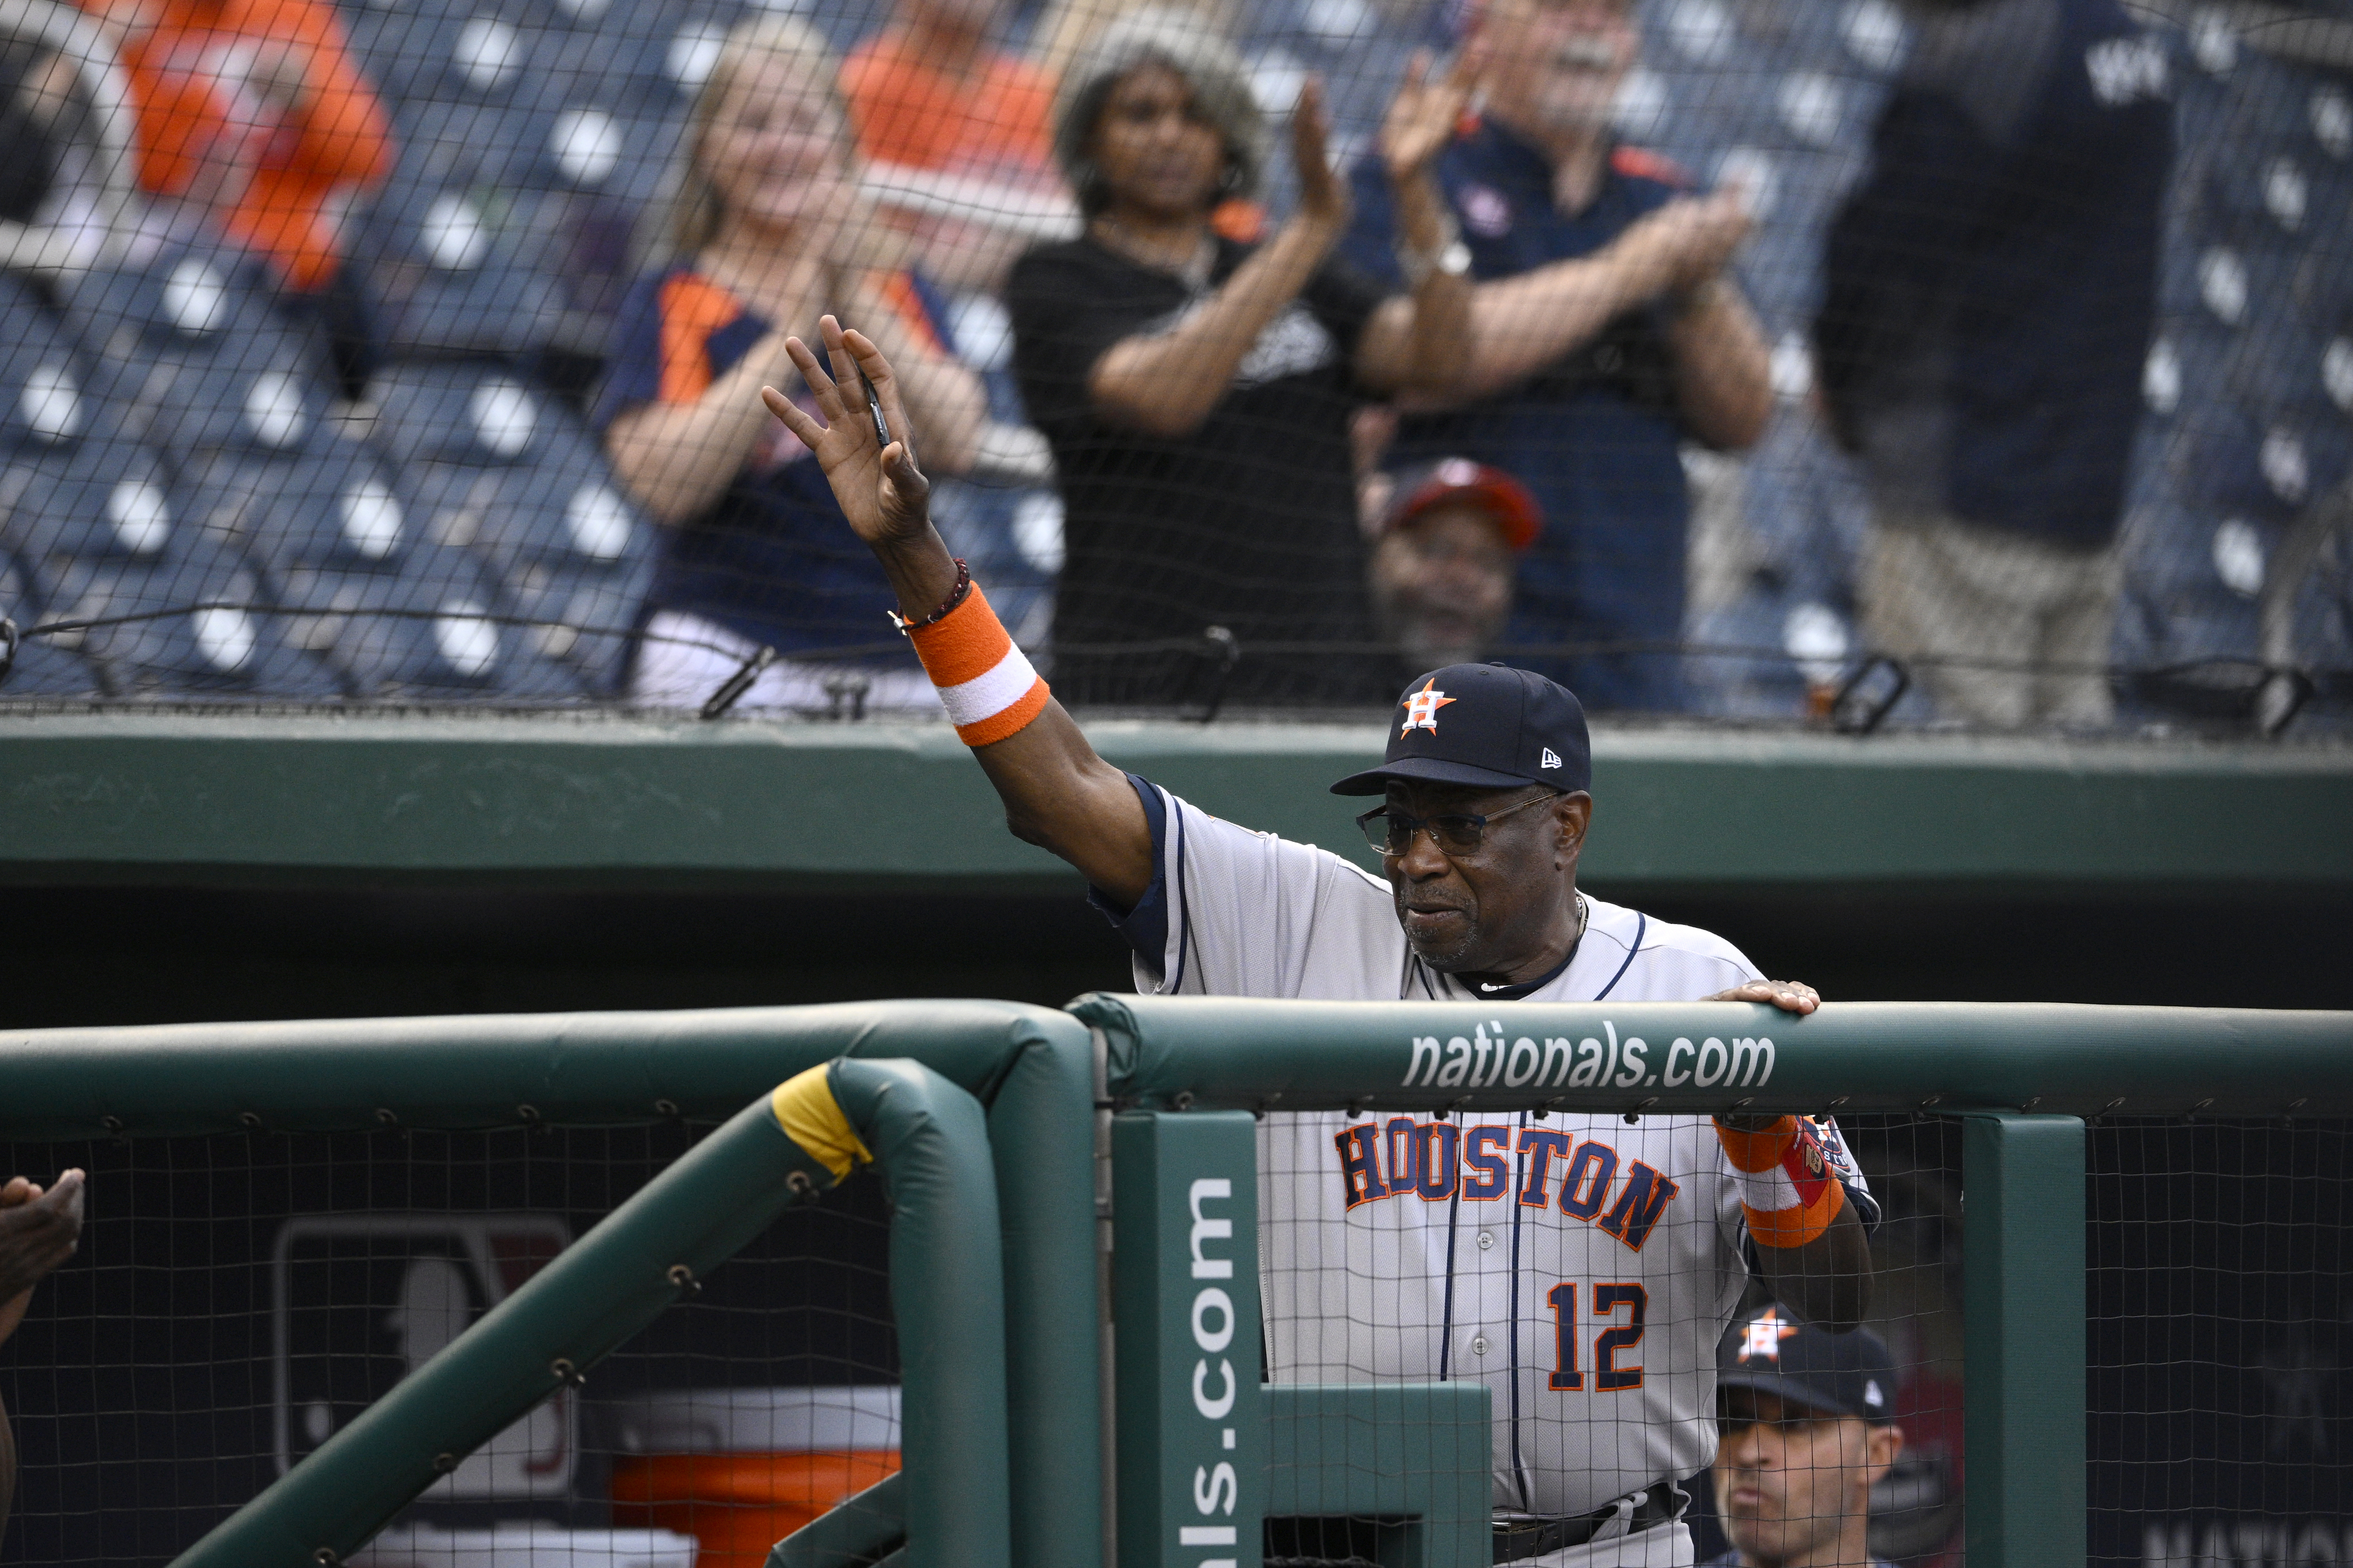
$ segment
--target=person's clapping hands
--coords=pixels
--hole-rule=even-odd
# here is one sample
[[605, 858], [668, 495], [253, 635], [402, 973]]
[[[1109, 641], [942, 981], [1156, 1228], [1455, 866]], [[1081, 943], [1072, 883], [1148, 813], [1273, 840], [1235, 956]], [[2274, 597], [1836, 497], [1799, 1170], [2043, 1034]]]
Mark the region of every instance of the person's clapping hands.
[[1723, 272], [1755, 227], [1752, 199], [1745, 185], [1729, 184], [1707, 195], [1680, 197], [1664, 205], [1630, 229], [1620, 243], [1638, 246], [1651, 263], [1662, 293], [1690, 294]]
[[27, 1310], [34, 1286], [74, 1255], [82, 1226], [85, 1176], [79, 1169], [69, 1169], [47, 1189], [19, 1174], [0, 1187], [0, 1341], [12, 1334]]
[[1332, 167], [1328, 150], [1329, 130], [1320, 80], [1311, 76], [1302, 87], [1292, 118], [1292, 151], [1298, 181], [1298, 213], [1301, 218], [1327, 228], [1335, 235], [1346, 226], [1352, 212], [1352, 197], [1346, 181]]
[[1377, 140], [1387, 174], [1394, 184], [1424, 174], [1453, 139], [1468, 104], [1476, 76], [1469, 58], [1459, 57], [1448, 71], [1435, 79], [1430, 79], [1431, 59], [1428, 50], [1420, 50], [1411, 58], [1398, 89], [1388, 107]]

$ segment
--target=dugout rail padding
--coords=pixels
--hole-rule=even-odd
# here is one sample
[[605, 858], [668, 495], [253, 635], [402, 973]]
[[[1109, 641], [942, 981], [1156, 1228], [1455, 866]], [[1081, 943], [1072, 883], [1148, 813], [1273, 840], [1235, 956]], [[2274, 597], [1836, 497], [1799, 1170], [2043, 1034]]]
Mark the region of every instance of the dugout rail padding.
[[[767, 1095], [785, 1079], [839, 1058], [907, 1060], [926, 1068], [984, 1106], [1003, 1280], [1003, 1308], [978, 1308], [1004, 1325], [999, 1414], [965, 1410], [980, 1427], [941, 1439], [993, 1451], [1005, 1466], [1007, 1531], [965, 1529], [960, 1507], [927, 1517], [920, 1488], [906, 1488], [911, 1564], [1099, 1568], [1103, 1524], [1095, 1209], [1092, 1157], [1092, 1066], [1087, 1030], [1065, 1013], [997, 1001], [904, 1003], [694, 1011], [306, 1021], [0, 1033], [0, 1132], [21, 1139], [142, 1138], [208, 1133], [609, 1125], [681, 1118], [734, 1121], [671, 1168], [678, 1173], [723, 1137], [756, 1138]], [[475, 1425], [458, 1405], [442, 1405], [432, 1422], [372, 1423], [368, 1443], [338, 1450], [335, 1463], [363, 1473], [369, 1455], [387, 1465], [448, 1451]], [[222, 1527], [241, 1542], [275, 1540], [319, 1493], [298, 1479], [330, 1455], [322, 1447]], [[776, 1193], [777, 1150], [733, 1162], [733, 1201], [754, 1205]], [[315, 1568], [351, 1550], [322, 1540], [288, 1558], [253, 1551], [227, 1559], [245, 1568]], [[444, 1362], [470, 1357], [495, 1313], [469, 1329], [410, 1381], [435, 1376]], [[528, 1352], [517, 1370], [544, 1395], [557, 1385], [546, 1353]], [[579, 1253], [631, 1209], [627, 1204], [564, 1256]], [[372, 1530], [383, 1521], [371, 1503], [353, 1510]], [[608, 1275], [617, 1294], [645, 1285]], [[661, 1279], [656, 1296], [675, 1298], [677, 1286]]]
[[[1002, 1405], [960, 1391], [952, 1440], [1001, 1452], [1004, 1531], [963, 1527], [992, 1508], [915, 1479], [925, 1462], [909, 1414], [908, 1476], [886, 1501], [904, 1512], [908, 1563], [1101, 1568], [1106, 1559], [1097, 1159], [1111, 1168], [1119, 1559], [1122, 1568], [1250, 1559], [1265, 1507], [1338, 1474], [1332, 1452], [1271, 1452], [1268, 1436], [1317, 1427], [1301, 1413], [1384, 1397], [1366, 1388], [1267, 1396], [1253, 1379], [1199, 1385], [1202, 1290], [1225, 1295], [1227, 1339], [1247, 1344], [1258, 1331], [1252, 1115], [1273, 1110], [1563, 1110], [1634, 1115], [1724, 1110], [1905, 1111], [1961, 1119], [1968, 1257], [1966, 1282], [1968, 1549], [1978, 1568], [2073, 1568], [2084, 1560], [2084, 1125], [2099, 1115], [2353, 1116], [2353, 1014], [2029, 1005], [1837, 1004], [1806, 1018], [1736, 1004], [1456, 1005], [1291, 1003], [1095, 994], [1062, 1013], [996, 1002], [920, 1002], [674, 1013], [482, 1016], [41, 1031], [0, 1036], [0, 1131], [26, 1139], [619, 1123], [735, 1117], [574, 1246], [542, 1279], [614, 1279], [613, 1299], [568, 1325], [607, 1350], [621, 1311], [660, 1307], [641, 1289], [647, 1216], [695, 1208], [723, 1188], [748, 1205], [777, 1192], [799, 1151], [758, 1126], [776, 1083], [840, 1058], [920, 1064], [983, 1108], [1002, 1274], [1002, 1355], [959, 1361], [1001, 1377]], [[275, 1568], [332, 1489], [301, 1478], [371, 1454], [408, 1464], [497, 1426], [438, 1393], [507, 1361], [522, 1394], [554, 1385], [540, 1338], [499, 1339], [559, 1291], [527, 1287], [460, 1336], [366, 1416], [220, 1527], [236, 1542], [277, 1543], [217, 1560]], [[1197, 1445], [1235, 1423], [1242, 1480], [1234, 1507], [1208, 1524], [1191, 1517]], [[347, 1493], [346, 1541], [388, 1512]], [[951, 1369], [910, 1359], [907, 1384], [918, 1398]], [[321, 1542], [283, 1566], [332, 1562], [350, 1549]], [[696, 1242], [716, 1259], [733, 1231], [722, 1225]]]

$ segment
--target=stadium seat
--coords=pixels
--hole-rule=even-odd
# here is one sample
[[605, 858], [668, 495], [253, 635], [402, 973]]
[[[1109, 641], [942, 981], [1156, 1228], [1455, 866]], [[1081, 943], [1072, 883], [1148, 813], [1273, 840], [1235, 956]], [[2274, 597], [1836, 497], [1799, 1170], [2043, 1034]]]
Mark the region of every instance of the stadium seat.
[[69, 450], [90, 431], [98, 413], [89, 391], [87, 367], [76, 352], [62, 324], [33, 296], [0, 277], [0, 462], [14, 463]]
[[654, 543], [651, 528], [626, 500], [595, 442], [561, 406], [509, 378], [470, 367], [413, 367], [387, 374], [379, 395], [375, 441], [396, 458], [434, 536], [471, 549], [493, 572], [512, 613], [536, 623], [525, 635], [546, 656], [563, 660], [599, 692], [617, 689], [627, 661], [628, 637], [650, 584]]
[[70, 649], [47, 637], [22, 637], [22, 633], [43, 620], [29, 587], [30, 576], [8, 553], [0, 552], [0, 616], [15, 621], [21, 637], [16, 654], [5, 675], [0, 675], [0, 702], [30, 698], [90, 699], [105, 694], [97, 668]]
[[241, 264], [217, 252], [192, 250], [166, 255], [146, 267], [91, 270], [67, 289], [67, 314], [92, 367], [89, 388], [93, 418], [106, 421], [124, 437], [158, 446], [175, 457], [216, 447], [247, 447], [264, 451], [298, 450], [318, 437], [332, 391], [315, 337], [273, 308]]
[[544, 86], [530, 68], [536, 26], [527, 19], [500, 14], [492, 5], [476, 4], [411, 9], [406, 6], [364, 13], [353, 28], [353, 41], [381, 90], [394, 101], [427, 100], [525, 104], [536, 102]]
[[559, 324], [564, 304], [558, 286], [522, 263], [512, 237], [494, 228], [482, 195], [467, 189], [398, 181], [374, 205], [354, 258], [384, 348], [394, 359], [489, 356], [523, 362], [542, 346]]
[[295, 355], [313, 349], [306, 329], [277, 310], [260, 263], [225, 247], [173, 247], [144, 265], [92, 268], [69, 278], [63, 290], [63, 310], [74, 336], [93, 360], [101, 362], [145, 357], [211, 360], [227, 353], [250, 355], [258, 343]]
[[332, 662], [361, 699], [485, 698], [536, 703], [575, 700], [583, 689], [578, 679], [529, 645], [523, 629], [501, 623], [504, 614], [485, 572], [461, 552], [428, 546], [413, 548], [398, 570], [369, 571], [331, 564], [291, 565], [273, 575], [280, 591], [304, 614], [290, 617], [293, 637]]
[[427, 694], [438, 690], [536, 700], [575, 695], [578, 683], [533, 656], [522, 634], [480, 618], [507, 613], [475, 556], [431, 535], [416, 493], [375, 450], [355, 441], [335, 440], [291, 459], [266, 463], [219, 454], [199, 468], [189, 508], [210, 536], [237, 540], [260, 572], [275, 602], [288, 610], [290, 639], [331, 665], [352, 694], [365, 698]]
[[90, 630], [64, 644], [97, 662], [111, 695], [186, 699], [210, 696], [327, 701], [342, 695], [342, 686], [327, 667], [288, 642], [284, 621], [269, 612], [262, 581], [239, 555], [189, 531], [174, 530], [172, 541], [156, 558], [130, 558], [116, 554], [56, 557], [26, 564], [51, 621], [144, 616]]

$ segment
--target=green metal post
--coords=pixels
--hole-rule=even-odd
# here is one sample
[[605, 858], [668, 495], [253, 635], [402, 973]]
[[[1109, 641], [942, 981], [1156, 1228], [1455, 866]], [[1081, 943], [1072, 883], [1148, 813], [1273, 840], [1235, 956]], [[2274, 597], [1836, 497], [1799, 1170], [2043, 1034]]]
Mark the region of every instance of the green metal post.
[[1972, 1568], [2083, 1568], [2086, 1556], [2084, 1129], [2075, 1117], [1989, 1112], [1963, 1117], [1964, 1270], [1967, 1552]]
[[1377, 1559], [1384, 1568], [1486, 1568], [1492, 1560], [1492, 1391], [1482, 1382], [1428, 1384], [1271, 1385], [1268, 1389], [1268, 1514], [1274, 1516], [1378, 1518], [1386, 1536]]
[[1261, 1337], [1254, 1118], [1245, 1112], [1134, 1113], [1113, 1119], [1112, 1149], [1116, 1246], [1113, 1260], [1117, 1412], [1117, 1520], [1120, 1568], [1255, 1568], [1261, 1556], [1266, 1463], [1264, 1402], [1258, 1373]]

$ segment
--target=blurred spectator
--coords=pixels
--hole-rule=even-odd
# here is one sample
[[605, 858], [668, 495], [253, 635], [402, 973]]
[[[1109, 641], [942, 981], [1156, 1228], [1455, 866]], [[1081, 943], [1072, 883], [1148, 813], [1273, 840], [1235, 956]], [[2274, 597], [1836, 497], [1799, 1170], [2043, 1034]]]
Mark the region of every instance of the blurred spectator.
[[[1609, 115], [1641, 44], [1630, 0], [1492, 0], [1466, 46], [1485, 95], [1482, 120], [1465, 125], [1437, 164], [1475, 279], [1472, 358], [1461, 390], [1448, 406], [1408, 404], [1394, 458], [1406, 462], [1459, 454], [1511, 472], [1535, 493], [1552, 528], [1522, 563], [1513, 643], [1675, 644], [1682, 638], [1689, 502], [1679, 447], [1687, 437], [1718, 448], [1745, 448], [1759, 438], [1771, 408], [1767, 347], [1725, 268], [1751, 226], [1739, 191], [1686, 197], [1684, 176], [1663, 159], [1616, 143]], [[1673, 709], [1683, 703], [1680, 663], [1674, 653], [1618, 651], [1522, 661], [1569, 684], [1589, 708]], [[1346, 254], [1361, 267], [1395, 279], [1393, 218], [1377, 170], [1366, 163], [1354, 174], [1359, 209]]]
[[[0, 1342], [12, 1335], [28, 1310], [34, 1287], [74, 1255], [82, 1224], [85, 1176], [77, 1168], [61, 1173], [47, 1191], [19, 1174], [0, 1187]], [[0, 1528], [4, 1528], [12, 1507], [18, 1459], [13, 1432], [4, 1407], [0, 1408]]]
[[1867, 1328], [1835, 1336], [1770, 1306], [1736, 1324], [1723, 1345], [1718, 1374], [1719, 1447], [1713, 1473], [1717, 1518], [1733, 1547], [1704, 1568], [1888, 1568], [1872, 1554], [1867, 1541], [1872, 1489], [1893, 1467], [1903, 1447], [1904, 1433], [1893, 1421], [1896, 1387], [1895, 1369], [1883, 1342]]
[[12, 153], [0, 174], [0, 267], [21, 271], [56, 273], [118, 258], [138, 234], [141, 216], [132, 157], [133, 120], [120, 88], [120, 67], [100, 26], [68, 0], [16, 0], [0, 21], [0, 144]]
[[1449, 458], [1398, 474], [1377, 520], [1369, 578], [1374, 611], [1381, 635], [1408, 666], [1398, 680], [1442, 666], [1482, 661], [1503, 634], [1511, 614], [1517, 562], [1542, 532], [1542, 516], [1531, 494], [1506, 473], [1463, 458]]
[[69, 100], [74, 73], [70, 61], [33, 40], [15, 37], [0, 40], [0, 143], [11, 148], [13, 155], [0, 167], [0, 220], [21, 225], [31, 223], [54, 189], [60, 147], [54, 132]]
[[[663, 527], [662, 551], [631, 692], [641, 702], [698, 705], [765, 645], [787, 657], [765, 669], [743, 705], [826, 709], [937, 706], [930, 683], [884, 617], [892, 595], [879, 566], [849, 529], [811, 454], [760, 406], [760, 386], [801, 387], [784, 345], [790, 333], [818, 342], [818, 318], [830, 309], [881, 343], [900, 373], [910, 413], [925, 437], [924, 463], [952, 474], [968, 466], [985, 407], [981, 388], [941, 347], [923, 286], [892, 265], [894, 246], [860, 194], [830, 55], [815, 31], [785, 17], [740, 23], [729, 36], [692, 108], [666, 227], [673, 260], [633, 287], [617, 322], [615, 353], [594, 412], [617, 475]], [[857, 647], [867, 652], [849, 659], [794, 657]]]
[[904, 212], [926, 276], [945, 286], [996, 290], [1018, 250], [1048, 226], [1067, 232], [1068, 205], [1052, 163], [1050, 121], [1054, 91], [1051, 76], [996, 45], [1008, 9], [1004, 0], [898, 0], [891, 26], [853, 51], [843, 67], [842, 85], [870, 177], [891, 187], [891, 216]]
[[280, 282], [315, 306], [351, 372], [364, 337], [356, 300], [342, 268], [342, 211], [358, 191], [388, 174], [395, 159], [382, 107], [349, 56], [333, 8], [326, 0], [83, 0], [115, 37], [136, 108], [140, 183], [270, 262]]
[[[1833, 224], [1827, 241], [1825, 300], [1816, 328], [1820, 380], [1838, 440], [1861, 458], [1875, 513], [1860, 595], [1867, 634], [1879, 650], [1920, 662], [1921, 679], [1949, 712], [1986, 725], [2102, 724], [2112, 716], [2105, 673], [2120, 576], [2116, 543], [2155, 304], [2162, 202], [2173, 148], [2165, 52], [2112, 0], [1914, 0], [1915, 47], [1875, 132], [1875, 165]], [[2042, 667], [1978, 668], [1972, 659]]]
[[[1053, 445], [1065, 498], [1065, 563], [1057, 596], [1054, 684], [1068, 701], [1163, 704], [1187, 697], [1209, 626], [1229, 630], [1242, 652], [1222, 690], [1236, 702], [1379, 700], [1387, 692], [1364, 658], [1313, 651], [1260, 652], [1259, 644], [1366, 646], [1371, 639], [1349, 447], [1348, 417], [1369, 392], [1446, 388], [1459, 363], [1467, 285], [1430, 265], [1410, 296], [1388, 297], [1327, 255], [1347, 222], [1348, 191], [1327, 164], [1320, 94], [1311, 84], [1293, 116], [1291, 142], [1301, 192], [1295, 216], [1255, 248], [1214, 234], [1208, 218], [1221, 199], [1256, 192], [1270, 137], [1235, 51], [1182, 13], [1143, 11], [1109, 28], [1064, 82], [1056, 112], [1056, 153], [1089, 221], [1083, 238], [1031, 250], [1016, 267], [1009, 291], [1017, 370], [1028, 410]], [[1418, 67], [1392, 103], [1380, 140], [1411, 243], [1440, 248], [1439, 199], [1427, 170], [1461, 110], [1467, 81], [1425, 82]]]
[[[1141, 7], [1135, 0], [1050, 0], [1033, 26], [1033, 58], [1051, 79], [1060, 80], [1100, 35], [1117, 19]], [[1231, 37], [1240, 19], [1240, 0], [1177, 0], [1155, 8], [1190, 15], [1197, 27], [1221, 37]]]

